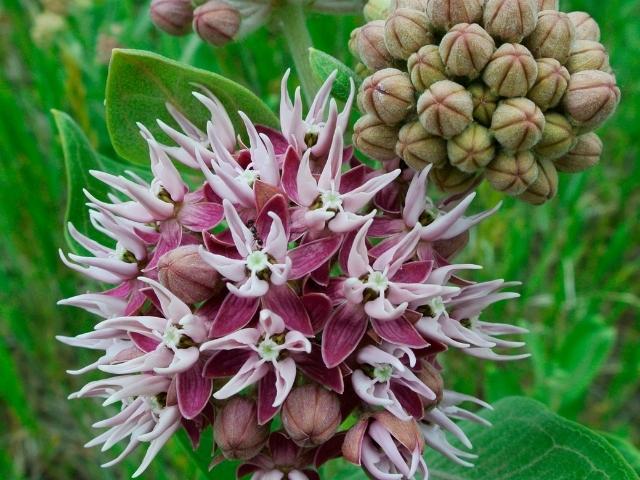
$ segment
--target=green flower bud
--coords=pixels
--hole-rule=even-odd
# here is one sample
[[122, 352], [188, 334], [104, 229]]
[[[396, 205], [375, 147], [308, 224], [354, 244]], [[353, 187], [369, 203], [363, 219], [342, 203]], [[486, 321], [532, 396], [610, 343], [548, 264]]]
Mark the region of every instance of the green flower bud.
[[568, 13], [568, 15], [575, 28], [575, 40], [583, 40], [600, 41], [600, 29], [598, 24], [588, 13], [577, 11]]
[[375, 159], [382, 161], [392, 160], [396, 158], [395, 147], [398, 140], [398, 128], [389, 126], [385, 124], [374, 115], [368, 114], [360, 118], [354, 125], [353, 140], [354, 145], [365, 154]]
[[445, 67], [440, 56], [438, 46], [434, 45], [425, 45], [409, 57], [407, 65], [411, 80], [417, 91], [421, 92], [427, 89], [434, 83], [438, 81], [447, 79], [445, 72]]
[[578, 137], [576, 145], [564, 156], [558, 159], [554, 160], [554, 165], [558, 171], [570, 173], [576, 173], [587, 169], [599, 162], [603, 147], [601, 139], [594, 133], [588, 133]]
[[500, 102], [493, 116], [491, 127], [496, 139], [506, 150], [515, 151], [530, 150], [541, 138], [545, 122], [544, 116], [542, 112], [531, 100], [521, 97], [519, 98], [507, 99]]
[[519, 43], [525, 37], [535, 30], [538, 11], [537, 0], [487, 0], [484, 9], [484, 27], [490, 35], [505, 42]]
[[539, 205], [544, 203], [556, 195], [558, 186], [558, 178], [556, 169], [552, 161], [543, 159], [538, 161], [538, 168], [539, 174], [535, 182], [530, 185], [527, 190], [518, 196], [518, 198], [535, 205]]
[[550, 58], [537, 59], [538, 75], [534, 84], [527, 94], [528, 98], [535, 102], [542, 111], [556, 107], [562, 99], [567, 89], [570, 77], [568, 70], [555, 59]]
[[539, 13], [538, 18], [538, 22], [534, 31], [526, 38], [525, 43], [535, 58], [554, 58], [563, 64], [567, 62], [575, 35], [575, 29], [567, 14], [563, 12], [552, 10], [546, 10]]
[[479, 23], [482, 18], [482, 11], [484, 0], [428, 0], [426, 11], [430, 24], [436, 29], [440, 31], [446, 31], [450, 29], [455, 25], [462, 23]]
[[563, 156], [576, 144], [577, 139], [571, 124], [563, 114], [549, 112], [545, 116], [545, 124], [541, 139], [533, 149], [538, 158], [554, 160]]
[[473, 102], [470, 94], [463, 86], [448, 80], [443, 80], [435, 83], [418, 98], [417, 110], [421, 124], [429, 133], [446, 138], [452, 137], [462, 132], [472, 122], [473, 108]]
[[386, 68], [376, 72], [362, 83], [358, 97], [358, 103], [363, 111], [376, 116], [387, 125], [395, 125], [405, 119], [410, 112], [414, 110], [415, 104], [414, 95], [415, 91], [407, 74], [394, 68]]
[[602, 125], [614, 112], [620, 100], [620, 91], [616, 84], [616, 80], [611, 74], [596, 70], [587, 70], [571, 75], [569, 85], [563, 100], [563, 106], [571, 122], [585, 132], [593, 130]]
[[478, 24], [461, 23], [456, 25], [442, 38], [439, 49], [440, 55], [446, 68], [446, 72], [452, 76], [463, 76], [472, 79], [477, 78], [489, 61], [495, 49], [495, 43], [492, 37]]
[[404, 60], [408, 59], [410, 55], [419, 50], [424, 45], [434, 43], [434, 38], [428, 27], [426, 14], [418, 10], [406, 8], [401, 8], [394, 11], [386, 20], [384, 36], [387, 49], [393, 57]]
[[522, 193], [531, 185], [535, 182], [538, 176], [538, 165], [532, 152], [528, 151], [524, 151], [512, 153], [501, 151], [496, 157], [486, 168], [485, 172], [485, 176], [494, 189], [512, 195], [518, 195]]
[[474, 83], [468, 87], [468, 91], [471, 93], [474, 107], [473, 114], [474, 119], [481, 124], [487, 127], [491, 125], [492, 118], [497, 106], [499, 97], [496, 93], [492, 92], [489, 87], [482, 83]]
[[392, 0], [369, 0], [363, 8], [363, 13], [366, 21], [368, 22], [376, 20], [385, 20], [391, 10], [392, 4]]
[[479, 171], [491, 162], [495, 155], [495, 149], [492, 136], [488, 129], [476, 123], [473, 123], [460, 134], [448, 140], [447, 145], [448, 158], [451, 164], [463, 172], [472, 173]]
[[434, 181], [438, 188], [444, 192], [452, 194], [462, 193], [467, 191], [472, 188], [478, 177], [476, 174], [471, 174], [463, 172], [449, 164], [445, 164], [443, 167], [434, 169], [430, 172], [430, 176]]
[[377, 20], [368, 23], [358, 29], [357, 33], [353, 42], [353, 46], [356, 51], [359, 58], [369, 69], [373, 71], [388, 67], [393, 65], [393, 58], [387, 49], [384, 40], [384, 28], [385, 22], [382, 20]]
[[399, 136], [395, 151], [397, 155], [403, 159], [405, 163], [416, 171], [420, 171], [429, 164], [433, 164], [436, 167], [441, 167], [447, 163], [447, 145], [446, 140], [438, 136], [428, 133], [420, 123], [416, 121], [404, 125], [399, 132]]
[[538, 68], [535, 60], [527, 48], [520, 44], [505, 43], [495, 51], [483, 74], [483, 80], [491, 89], [499, 95], [505, 97], [516, 97], [525, 96], [536, 80], [538, 73]]
[[587, 40], [576, 40], [573, 45], [570, 56], [567, 62], [566, 67], [571, 74], [581, 71], [588, 70], [601, 70], [607, 72], [610, 68], [608, 55], [604, 46], [598, 42]]

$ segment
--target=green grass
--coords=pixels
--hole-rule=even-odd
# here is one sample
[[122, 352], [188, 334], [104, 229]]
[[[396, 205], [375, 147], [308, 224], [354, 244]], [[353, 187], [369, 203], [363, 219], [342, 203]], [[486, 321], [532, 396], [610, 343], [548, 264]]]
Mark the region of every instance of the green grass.
[[[276, 107], [281, 74], [291, 63], [283, 44], [264, 29], [242, 43], [215, 50], [189, 37], [177, 39], [158, 34], [149, 21], [145, 6], [132, 0], [98, 0], [83, 9], [74, 8], [67, 18], [68, 28], [47, 46], [37, 47], [29, 35], [39, 7], [35, 1], [4, 0], [0, 8], [0, 163], [0, 381], [0, 478], [101, 479], [129, 478], [139, 459], [125, 460], [123, 468], [104, 471], [98, 466], [108, 458], [98, 451], [81, 448], [92, 435], [90, 426], [103, 409], [90, 401], [66, 401], [66, 396], [87, 380], [70, 377], [64, 373], [92, 357], [60, 345], [52, 339], [56, 333], [75, 334], [90, 328], [93, 320], [75, 310], [56, 307], [55, 301], [90, 287], [83, 279], [66, 271], [57, 258], [57, 247], [65, 247], [62, 233], [65, 198], [62, 158], [49, 110], [53, 108], [68, 112], [83, 128], [101, 153], [113, 156], [105, 126], [103, 104], [107, 65], [99, 61], [98, 37], [117, 31], [118, 45], [146, 49], [226, 75], [246, 85]], [[511, 394], [529, 394], [564, 415], [600, 430], [616, 433], [639, 446], [640, 405], [636, 400], [640, 391], [640, 329], [639, 226], [640, 194], [639, 115], [640, 109], [640, 4], [634, 0], [576, 0], [562, 3], [565, 10], [589, 10], [598, 21], [624, 96], [616, 117], [601, 130], [606, 150], [600, 165], [583, 174], [562, 177], [559, 197], [538, 209], [507, 199], [499, 214], [484, 222], [476, 231], [463, 259], [485, 265], [477, 279], [502, 278], [523, 281], [521, 300], [494, 307], [486, 316], [526, 325], [532, 330], [527, 340], [534, 357], [518, 364], [483, 364], [452, 354], [447, 360], [447, 378], [452, 388], [478, 393], [492, 400]], [[313, 17], [310, 22], [317, 47], [350, 62], [345, 43], [358, 18]], [[149, 470], [148, 478], [199, 478], [177, 441], [167, 447]], [[496, 193], [482, 187], [476, 208], [490, 207], [501, 199]]]

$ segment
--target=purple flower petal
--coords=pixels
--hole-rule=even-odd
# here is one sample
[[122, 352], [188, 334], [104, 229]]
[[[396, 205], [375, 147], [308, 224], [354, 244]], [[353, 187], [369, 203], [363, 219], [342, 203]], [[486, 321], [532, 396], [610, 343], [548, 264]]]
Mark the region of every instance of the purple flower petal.
[[255, 129], [259, 134], [263, 134], [267, 136], [271, 142], [274, 148], [275, 153], [278, 155], [284, 154], [287, 149], [289, 148], [289, 144], [283, 135], [278, 131], [266, 126], [262, 125], [255, 125]]
[[283, 189], [290, 199], [299, 204], [297, 180], [297, 176], [300, 165], [300, 159], [293, 147], [289, 147], [286, 151], [284, 158], [281, 183]]
[[212, 391], [212, 381], [208, 378], [202, 377], [202, 365], [200, 361], [188, 370], [177, 374], [176, 385], [178, 404], [181, 413], [184, 418], [192, 419], [198, 415], [205, 407], [211, 397]]
[[399, 402], [407, 413], [417, 419], [423, 418], [424, 410], [424, 406], [420, 396], [409, 388], [396, 382], [392, 381], [390, 387]]
[[147, 353], [155, 350], [160, 343], [158, 339], [154, 338], [135, 332], [130, 332], [129, 336], [131, 340], [135, 345], [138, 348], [144, 352]]
[[289, 231], [288, 208], [287, 202], [284, 196], [280, 194], [277, 194], [270, 198], [264, 205], [260, 211], [255, 221], [255, 225], [258, 236], [265, 243], [270, 231], [273, 220], [269, 215], [270, 212], [275, 213], [281, 220], [284, 227], [287, 238], [289, 237]]
[[299, 279], [312, 272], [325, 263], [327, 259], [332, 257], [340, 246], [342, 240], [340, 236], [326, 237], [303, 244], [289, 251], [288, 255], [292, 262], [292, 268], [288, 278], [291, 280]]
[[260, 381], [258, 385], [257, 414], [259, 424], [263, 425], [271, 420], [279, 411], [280, 407], [272, 407], [276, 397], [276, 376], [272, 369], [269, 369], [269, 371]]
[[224, 212], [222, 206], [218, 204], [207, 202], [189, 203], [183, 205], [179, 212], [178, 217], [179, 222], [185, 227], [193, 231], [200, 232], [210, 230], [222, 220]]
[[290, 355], [295, 361], [297, 366], [302, 372], [313, 380], [340, 394], [344, 393], [344, 385], [343, 376], [339, 367], [327, 368], [323, 360], [320, 347], [316, 344], [312, 344], [312, 350], [310, 354], [302, 353], [297, 353]]
[[390, 280], [397, 283], [416, 283], [420, 284], [425, 282], [431, 271], [433, 266], [433, 261], [414, 261], [403, 264], [402, 266]]
[[327, 323], [323, 332], [322, 343], [322, 356], [325, 363], [329, 368], [337, 366], [343, 361], [353, 352], [364, 335], [368, 324], [367, 318], [361, 305], [357, 305], [347, 302], [345, 302], [336, 309]]
[[326, 294], [320, 293], [309, 293], [302, 296], [302, 301], [308, 313], [314, 332], [319, 332], [325, 325], [332, 311], [332, 303], [330, 298]]
[[287, 283], [281, 286], [271, 285], [268, 291], [262, 300], [264, 308], [271, 310], [282, 318], [289, 330], [297, 331], [307, 336], [313, 336], [313, 328], [308, 314], [301, 299]]
[[366, 181], [367, 167], [363, 165], [359, 165], [342, 174], [340, 184], [339, 193], [343, 194], [359, 187]]
[[250, 350], [244, 350], [234, 349], [236, 350], [220, 351], [207, 360], [203, 370], [202, 375], [208, 378], [221, 378], [235, 376], [242, 366], [254, 352]]
[[426, 348], [428, 344], [409, 321], [403, 316], [394, 320], [383, 321], [371, 319], [372, 326], [377, 334], [385, 340], [398, 345], [408, 346], [414, 348]]
[[210, 337], [221, 337], [229, 334], [246, 326], [254, 316], [260, 303], [259, 298], [241, 297], [229, 293], [223, 302], [211, 326], [210, 333]]

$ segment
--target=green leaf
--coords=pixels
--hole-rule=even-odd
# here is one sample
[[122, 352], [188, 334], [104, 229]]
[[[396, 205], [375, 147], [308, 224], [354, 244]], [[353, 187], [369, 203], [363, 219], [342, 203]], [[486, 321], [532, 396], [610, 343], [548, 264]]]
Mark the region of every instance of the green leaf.
[[[493, 428], [461, 421], [461, 426], [468, 435], [475, 447], [474, 453], [478, 455], [473, 468], [458, 466], [433, 450], [427, 449], [427, 461], [430, 480], [634, 480], [638, 477], [622, 455], [603, 437], [583, 426], [563, 418], [550, 411], [542, 404], [534, 400], [520, 397], [510, 397], [495, 403], [494, 410], [481, 415], [493, 423]], [[365, 480], [366, 476], [360, 469], [342, 460], [334, 460], [326, 464], [321, 471], [321, 478], [336, 478], [354, 480]]]
[[630, 480], [638, 478], [627, 462], [603, 437], [583, 426], [563, 418], [548, 410], [543, 404], [527, 398], [511, 397], [495, 403], [495, 411], [482, 415], [494, 425], [490, 428], [465, 422], [461, 424], [475, 447], [474, 453], [479, 456], [474, 468], [459, 467], [438, 454], [427, 454], [431, 477], [435, 480], [536, 480], [544, 479], [563, 480]]
[[356, 87], [360, 82], [354, 71], [332, 56], [322, 51], [311, 48], [309, 50], [309, 61], [314, 74], [320, 82], [324, 82], [334, 70], [338, 71], [332, 90], [333, 96], [337, 99], [344, 101], [348, 99], [350, 92], [350, 79], [354, 80]]
[[204, 106], [192, 95], [196, 84], [206, 87], [220, 100], [227, 110], [238, 132], [245, 130], [237, 111], [245, 112], [253, 122], [274, 127], [278, 126], [278, 119], [264, 103], [249, 90], [234, 82], [217, 74], [185, 65], [152, 53], [142, 51], [115, 49], [112, 55], [106, 89], [106, 116], [113, 147], [120, 156], [135, 163], [148, 164], [148, 152], [146, 143], [139, 133], [137, 122], [141, 122], [161, 139], [167, 139], [157, 125], [155, 120], [160, 119], [173, 126], [178, 126], [166, 109], [165, 102], [170, 102], [195, 124], [203, 128], [211, 116]]
[[70, 249], [79, 254], [80, 248], [70, 236], [67, 229], [66, 224], [70, 222], [82, 233], [101, 243], [105, 241], [108, 246], [112, 241], [105, 235], [94, 229], [90, 222], [83, 189], [86, 189], [99, 199], [105, 199], [110, 188], [90, 175], [89, 170], [99, 170], [114, 174], [121, 174], [129, 170], [146, 179], [150, 178], [150, 172], [127, 162], [117, 162], [97, 153], [84, 133], [72, 118], [64, 112], [53, 110], [53, 115], [60, 137], [64, 158], [67, 183], [67, 202], [65, 216], [65, 239]]
[[240, 462], [236, 461], [224, 460], [211, 469], [209, 468], [213, 458], [213, 435], [212, 428], [208, 428], [202, 432], [200, 444], [197, 450], [193, 450], [191, 442], [184, 429], [180, 429], [176, 434], [180, 443], [200, 472], [204, 478], [219, 479], [234, 479], [236, 469]]
[[638, 475], [640, 475], [640, 451], [629, 442], [621, 437], [605, 432], [599, 432], [625, 459]]
[[66, 225], [70, 222], [81, 232], [100, 242], [108, 239], [105, 235], [95, 230], [91, 225], [85, 203], [86, 199], [83, 192], [85, 188], [98, 198], [105, 198], [109, 188], [89, 174], [89, 170], [95, 169], [100, 170], [106, 170], [102, 160], [93, 148], [85, 134], [70, 116], [64, 112], [53, 110], [53, 115], [60, 137], [64, 158], [67, 183], [67, 202], [65, 216], [65, 225], [64, 232], [66, 241], [70, 249], [75, 252], [79, 252], [79, 247], [69, 235]]

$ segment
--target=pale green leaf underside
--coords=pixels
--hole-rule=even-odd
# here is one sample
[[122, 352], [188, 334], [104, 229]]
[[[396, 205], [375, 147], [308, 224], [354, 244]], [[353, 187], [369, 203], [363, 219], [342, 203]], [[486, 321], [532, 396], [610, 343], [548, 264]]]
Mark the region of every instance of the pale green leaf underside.
[[337, 75], [332, 90], [332, 94], [336, 99], [344, 101], [348, 99], [350, 92], [350, 79], [353, 79], [356, 86], [358, 85], [358, 79], [355, 73], [349, 68], [337, 59], [330, 55], [322, 51], [310, 47], [309, 52], [309, 61], [313, 72], [320, 82], [324, 82], [334, 70], [337, 70]]
[[276, 127], [279, 120], [264, 103], [248, 89], [228, 79], [214, 73], [184, 65], [156, 54], [142, 51], [115, 49], [112, 55], [107, 82], [106, 99], [106, 110], [107, 124], [114, 149], [121, 157], [136, 163], [148, 164], [148, 146], [140, 135], [137, 122], [142, 123], [161, 139], [166, 139], [156, 124], [156, 119], [160, 119], [173, 126], [177, 126], [166, 109], [165, 102], [170, 102], [197, 126], [203, 130], [211, 114], [193, 97], [192, 92], [198, 90], [197, 85], [205, 86], [222, 102], [230, 116], [237, 132], [244, 132], [238, 111], [244, 111], [254, 123]]

